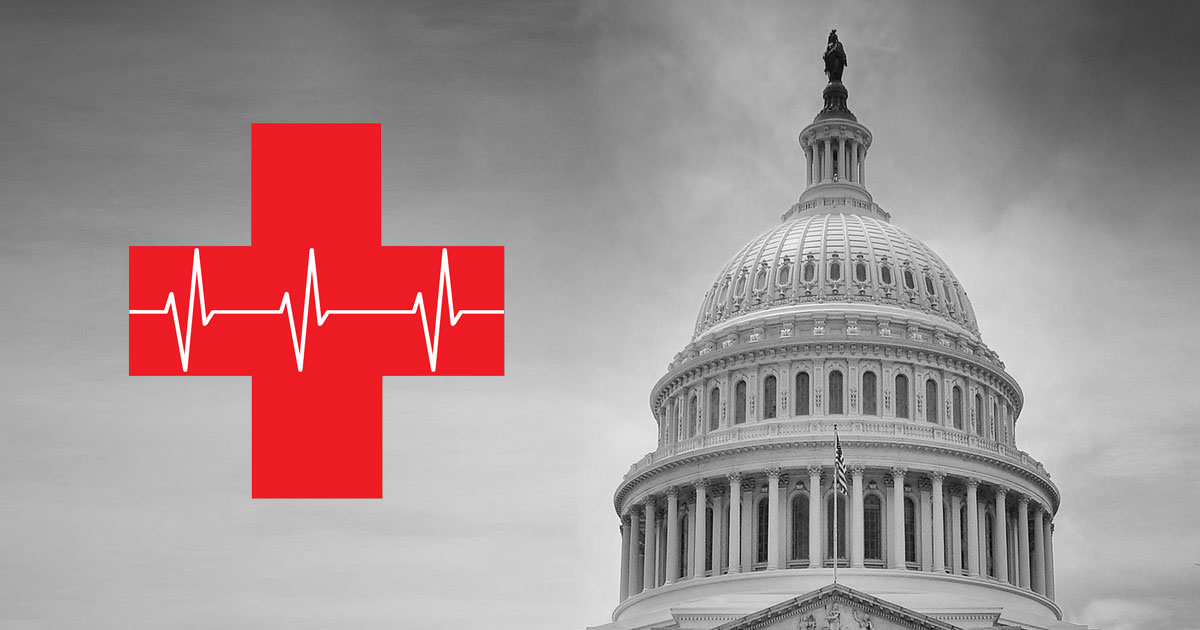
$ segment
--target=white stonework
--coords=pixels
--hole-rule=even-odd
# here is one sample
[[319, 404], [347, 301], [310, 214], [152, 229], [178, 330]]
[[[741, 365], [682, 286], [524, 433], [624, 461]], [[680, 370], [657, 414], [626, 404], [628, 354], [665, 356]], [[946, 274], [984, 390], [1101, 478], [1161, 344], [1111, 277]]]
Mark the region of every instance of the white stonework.
[[[865, 187], [865, 161], [873, 136], [845, 107], [845, 91], [839, 82], [826, 88], [826, 108], [800, 135], [809, 186], [781, 222], [742, 248], [721, 270], [703, 299], [692, 338], [653, 389], [650, 405], [660, 426], [658, 448], [632, 465], [613, 497], [622, 525], [621, 600], [605, 629], [707, 629], [868, 630], [1014, 627], [1030, 629], [1071, 628], [1054, 602], [1053, 521], [1061, 498], [1045, 467], [1015, 445], [1015, 426], [1023, 407], [1022, 390], [980, 335], [971, 302], [949, 267], [923, 243], [892, 224]], [[852, 492], [839, 498], [840, 550], [833, 550], [832, 492], [835, 426], [852, 479]]]

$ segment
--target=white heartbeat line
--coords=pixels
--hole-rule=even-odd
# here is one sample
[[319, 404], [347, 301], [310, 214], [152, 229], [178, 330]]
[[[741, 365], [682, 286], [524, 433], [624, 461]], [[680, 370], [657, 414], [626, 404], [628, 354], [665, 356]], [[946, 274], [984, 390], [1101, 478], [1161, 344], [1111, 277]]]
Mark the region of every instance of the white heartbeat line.
[[289, 292], [284, 291], [279, 307], [275, 309], [218, 309], [208, 310], [206, 306], [199, 248], [194, 248], [186, 332], [181, 329], [175, 293], [170, 292], [162, 309], [129, 309], [129, 315], [172, 315], [183, 372], [188, 372], [195, 302], [192, 298], [198, 291], [202, 325], [207, 326], [216, 315], [287, 315], [298, 372], [302, 372], [303, 368], [309, 318], [310, 299], [315, 301], [317, 326], [323, 326], [330, 315], [409, 315], [420, 313], [422, 321], [428, 358], [431, 372], [436, 372], [442, 317], [443, 298], [448, 304], [450, 326], [455, 326], [461, 317], [468, 315], [503, 315], [505, 310], [463, 310], [455, 311], [447, 249], [442, 249], [436, 316], [432, 336], [422, 293], [417, 292], [411, 309], [321, 309], [315, 249], [310, 248], [304, 302], [304, 315], [300, 331], [298, 335]]

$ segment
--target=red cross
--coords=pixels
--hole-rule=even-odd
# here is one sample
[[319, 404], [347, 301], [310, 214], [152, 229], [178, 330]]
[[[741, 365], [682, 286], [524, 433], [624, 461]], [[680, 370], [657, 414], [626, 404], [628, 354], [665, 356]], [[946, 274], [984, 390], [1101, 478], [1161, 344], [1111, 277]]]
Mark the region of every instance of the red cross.
[[[503, 247], [380, 247], [381, 168], [379, 124], [257, 124], [252, 126], [252, 245], [248, 247], [130, 247], [129, 374], [134, 375], [250, 375], [252, 379], [252, 496], [256, 498], [377, 498], [382, 496], [382, 375], [503, 375]], [[409, 422], [438, 422], [440, 418], [409, 418]]]

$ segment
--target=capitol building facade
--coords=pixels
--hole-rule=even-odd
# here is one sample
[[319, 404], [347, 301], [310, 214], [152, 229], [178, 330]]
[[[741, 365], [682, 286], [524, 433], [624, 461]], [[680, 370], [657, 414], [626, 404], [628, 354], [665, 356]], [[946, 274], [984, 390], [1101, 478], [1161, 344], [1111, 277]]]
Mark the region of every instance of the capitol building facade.
[[[658, 447], [633, 465], [614, 493], [622, 539], [620, 601], [606, 630], [685, 628], [885, 629], [890, 628], [1083, 628], [1065, 622], [1055, 600], [1054, 519], [1061, 497], [1044, 466], [1016, 445], [1016, 429], [1023, 407], [1022, 390], [981, 337], [968, 295], [941, 257], [895, 224], [867, 190], [867, 157], [873, 137], [849, 109], [841, 75], [845, 52], [831, 34], [823, 108], [798, 137], [806, 158], [806, 190], [779, 223], [745, 245], [717, 273], [701, 304], [692, 337], [651, 392], [651, 405], [658, 427]], [[835, 430], [844, 453], [849, 491], [834, 495]]]

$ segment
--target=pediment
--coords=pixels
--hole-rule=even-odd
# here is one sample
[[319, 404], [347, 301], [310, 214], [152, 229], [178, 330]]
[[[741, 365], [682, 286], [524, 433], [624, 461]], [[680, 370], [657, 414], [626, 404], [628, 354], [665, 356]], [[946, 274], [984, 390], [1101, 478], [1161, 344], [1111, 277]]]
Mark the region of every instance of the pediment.
[[718, 626], [715, 630], [957, 630], [955, 627], [936, 619], [838, 584], [828, 586]]

